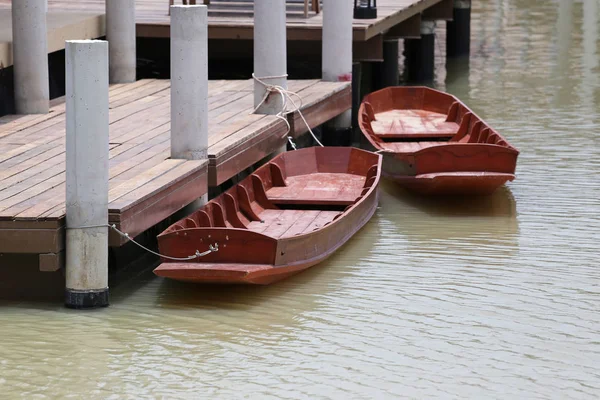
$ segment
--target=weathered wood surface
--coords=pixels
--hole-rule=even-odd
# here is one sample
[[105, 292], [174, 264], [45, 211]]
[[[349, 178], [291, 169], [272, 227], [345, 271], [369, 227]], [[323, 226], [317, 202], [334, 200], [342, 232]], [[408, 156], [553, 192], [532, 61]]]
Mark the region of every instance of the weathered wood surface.
[[281, 154], [248, 177], [192, 214], [173, 224], [158, 236], [160, 253], [172, 257], [183, 258], [199, 251], [206, 251], [210, 245], [217, 245], [218, 251], [188, 262], [175, 262], [163, 258], [163, 264], [153, 271], [158, 275], [177, 280], [211, 283], [238, 283], [267, 284], [275, 282], [321, 262], [339, 248], [371, 218], [378, 204], [378, 185], [381, 172], [381, 156], [367, 151], [346, 147], [313, 147]]
[[[361, 20], [355, 19], [353, 25], [353, 37], [355, 41], [365, 41], [381, 34], [429, 8], [448, 0], [378, 0], [378, 18], [371, 20]], [[253, 39], [253, 17], [251, 4], [242, 4], [235, 8], [230, 5], [226, 5], [216, 1], [214, 5], [209, 6], [209, 39]], [[170, 25], [167, 0], [136, 0], [136, 9], [137, 30], [138, 36], [151, 37], [169, 37]], [[297, 10], [292, 6], [288, 12], [287, 27], [287, 40], [320, 40], [322, 36], [322, 26], [323, 22], [322, 13], [317, 14], [312, 12], [305, 18], [303, 10]], [[59, 12], [67, 11], [76, 12], [89, 12], [104, 13], [105, 0], [49, 0], [49, 10]], [[0, 0], [0, 9], [10, 7], [10, 0]]]
[[[51, 9], [47, 16], [48, 42], [48, 53], [64, 49], [66, 40], [75, 40], [99, 38], [105, 34], [105, 21], [104, 10], [100, 9], [93, 11], [83, 9], [80, 11], [74, 12], [67, 9]], [[0, 0], [0, 68], [13, 65], [12, 52], [12, 25], [11, 18], [10, 1]]]
[[359, 110], [359, 126], [365, 138], [372, 147], [382, 152], [384, 159], [383, 167], [384, 175], [410, 190], [430, 194], [488, 194], [506, 182], [514, 180], [518, 151], [508, 141], [453, 95], [425, 87], [395, 87], [383, 89], [365, 96]]
[[[163, 219], [202, 194], [207, 181], [216, 186], [278, 149], [286, 140], [287, 125], [273, 116], [251, 114], [253, 105], [252, 80], [209, 81], [209, 162], [170, 160], [170, 84], [168, 80], [141, 80], [134, 83], [110, 85], [110, 160], [109, 221], [132, 235], [138, 234]], [[0, 117], [0, 252], [58, 253], [64, 246], [65, 180], [65, 105], [63, 99], [52, 100], [51, 112], [46, 115], [8, 116]], [[327, 83], [316, 80], [290, 81], [290, 89], [295, 91], [302, 97], [304, 110], [311, 114], [313, 108], [321, 108], [329, 101], [329, 97], [344, 93], [347, 98], [343, 107], [336, 106], [326, 112], [340, 114], [349, 108], [351, 103], [349, 83]], [[111, 237], [111, 245], [120, 245], [124, 241], [114, 233]], [[323, 119], [318, 114], [312, 120], [312, 128]]]

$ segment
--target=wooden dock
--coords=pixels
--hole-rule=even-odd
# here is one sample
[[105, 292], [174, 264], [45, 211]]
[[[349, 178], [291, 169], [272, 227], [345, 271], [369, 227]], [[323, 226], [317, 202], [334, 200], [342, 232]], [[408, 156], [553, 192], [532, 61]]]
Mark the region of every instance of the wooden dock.
[[[209, 81], [209, 161], [170, 160], [170, 80], [141, 80], [134, 83], [110, 85], [110, 142], [109, 221], [132, 236], [139, 234], [182, 208], [205, 192], [206, 184], [217, 186], [272, 153], [286, 142], [287, 124], [274, 116], [253, 114], [253, 84], [251, 80], [227, 81]], [[52, 101], [51, 112], [45, 115], [5, 116], [0, 118], [0, 253], [19, 253], [40, 254], [40, 269], [54, 270], [60, 267], [65, 238], [65, 108], [64, 97]], [[351, 88], [349, 82], [333, 83], [316, 80], [289, 81], [289, 89], [299, 94], [303, 101], [302, 113], [313, 128], [351, 108]], [[296, 114], [288, 114], [294, 137], [307, 131]], [[109, 239], [111, 247], [124, 244], [122, 238], [112, 232]]]
[[[383, 40], [391, 38], [420, 38], [420, 23], [422, 19], [452, 20], [453, 0], [378, 0], [378, 18], [366, 20], [355, 19], [353, 23], [354, 56], [355, 60], [381, 61], [383, 57], [382, 50]], [[49, 0], [49, 8], [48, 19], [49, 33], [60, 40], [49, 40], [49, 53], [64, 46], [64, 39], [86, 39], [92, 31], [98, 37], [105, 35], [103, 17], [105, 4], [105, 0]], [[212, 0], [208, 8], [209, 13], [208, 28], [209, 39], [232, 41], [249, 44], [253, 38], [253, 6], [251, 1], [245, 0], [234, 2]], [[322, 39], [323, 13], [310, 12], [307, 19], [303, 13], [292, 6], [288, 6], [287, 23], [287, 38], [290, 43], [288, 53], [292, 54], [321, 49], [313, 43]], [[168, 38], [170, 34], [170, 17], [168, 13], [168, 0], [136, 0], [136, 11], [137, 36], [148, 38]], [[0, 0], [0, 32], [0, 42], [8, 36], [1, 33], [10, 21], [10, 0]], [[228, 46], [210, 50], [217, 50], [218, 55], [225, 53], [237, 53], [240, 49]], [[0, 61], [8, 59], [6, 55], [2, 58], [2, 45], [0, 44]], [[66, 28], [56, 29], [60, 25], [70, 27], [70, 31]], [[303, 42], [308, 46], [293, 46]], [[69, 38], [65, 36], [64, 32], [70, 32]], [[4, 54], [9, 49], [5, 43]], [[60, 44], [50, 46], [51, 42]], [[203, 0], [197, 0], [198, 5]]]

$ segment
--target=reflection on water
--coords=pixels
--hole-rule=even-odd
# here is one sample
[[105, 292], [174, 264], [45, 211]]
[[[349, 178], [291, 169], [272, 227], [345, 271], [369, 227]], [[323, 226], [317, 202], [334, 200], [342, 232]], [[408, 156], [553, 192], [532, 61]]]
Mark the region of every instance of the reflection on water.
[[544, 2], [517, 0], [474, 1], [472, 54], [468, 70], [454, 61], [438, 72], [436, 86], [455, 94], [521, 150], [516, 180], [486, 199], [457, 198], [431, 199], [411, 195], [388, 183], [383, 184], [379, 211], [369, 224], [330, 260], [291, 279], [269, 287], [211, 287], [193, 286], [157, 279], [149, 271], [112, 291], [112, 307], [92, 312], [75, 312], [58, 305], [7, 303], [0, 308], [0, 397], [52, 397], [134, 398], [153, 397], [262, 398], [593, 398], [600, 397], [600, 272], [597, 267], [600, 226], [600, 90], [598, 54], [598, 5], [596, 0]]

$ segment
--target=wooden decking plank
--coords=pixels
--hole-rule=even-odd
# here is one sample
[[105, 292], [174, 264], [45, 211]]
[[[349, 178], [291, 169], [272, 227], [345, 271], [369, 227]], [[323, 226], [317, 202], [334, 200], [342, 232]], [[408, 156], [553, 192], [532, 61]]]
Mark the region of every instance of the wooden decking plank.
[[[196, 161], [185, 161], [175, 164], [174, 161], [182, 161], [180, 160], [165, 160], [162, 164], [167, 164], [171, 169], [155, 177], [132, 190], [124, 194], [117, 198], [109, 197], [109, 212], [121, 212], [128, 208], [132, 207], [146, 199], [157, 193], [165, 187], [174, 185], [194, 173], [200, 168], [206, 166], [206, 160]], [[137, 184], [138, 178], [132, 178]], [[122, 187], [122, 184], [116, 188]]]
[[152, 126], [148, 126], [144, 132], [143, 128], [144, 124], [132, 129], [129, 133], [113, 138], [113, 143], [123, 143], [139, 145], [144, 144], [149, 140], [161, 135], [165, 135], [170, 138], [170, 120], [165, 120], [166, 116], [158, 116]]
[[161, 92], [170, 90], [170, 80], [157, 80], [148, 85], [142, 86], [139, 90], [133, 91], [128, 91], [119, 96], [112, 96], [108, 106], [113, 109], [140, 99], [150, 96], [156, 95]]
[[170, 158], [170, 151], [169, 140], [158, 144], [150, 148], [146, 151], [137, 155], [136, 158], [139, 160], [135, 167], [123, 170], [122, 172], [113, 176], [111, 181], [118, 181], [122, 182], [129, 179], [159, 163]]
[[[245, 119], [223, 127], [223, 131], [218, 133], [213, 136], [209, 136], [209, 157], [216, 157], [234, 147], [242, 145], [246, 141], [258, 136], [263, 132], [274, 125], [281, 125], [280, 129], [283, 136], [287, 128], [283, 121], [272, 116], [268, 116], [253, 114]], [[235, 129], [234, 131], [226, 130], [230, 125]]]
[[[22, 202], [9, 211], [15, 214], [15, 218], [22, 219], [45, 218], [60, 218], [64, 213], [66, 194], [66, 185], [64, 182], [64, 174], [62, 174], [63, 183], [60, 184], [28, 201]], [[181, 160], [166, 160], [173, 162], [156, 166], [135, 181], [118, 184], [109, 181], [110, 190], [109, 191], [109, 202], [114, 198], [122, 195], [136, 188], [136, 185], [142, 184], [148, 180], [160, 175], [165, 172], [166, 169], [185, 161]], [[56, 210], [60, 211], [57, 214]]]
[[[11, 166], [17, 167], [17, 172], [19, 166], [23, 164], [27, 165], [30, 159], [46, 158], [46, 152], [51, 151], [56, 148], [65, 145], [58, 139], [50, 143], [38, 145], [36, 145], [16, 154], [14, 152], [12, 157], [0, 161], [0, 181], [4, 177], [9, 176]], [[19, 149], [23, 145], [18, 145]]]
[[[120, 182], [127, 180], [143, 172], [150, 167], [156, 164], [168, 159], [170, 152], [169, 140], [167, 139], [149, 147], [126, 162], [121, 162], [110, 169], [110, 179], [115, 182], [119, 181]], [[149, 160], [155, 161], [154, 164], [149, 164]], [[160, 155], [162, 159], [156, 157]]]
[[264, 115], [256, 114], [251, 114], [230, 120], [230, 122], [226, 124], [222, 124], [213, 132], [209, 134], [209, 148], [216, 148], [215, 146], [220, 142], [241, 131], [248, 132], [248, 127], [253, 127], [249, 130], [257, 129], [260, 125], [260, 121], [268, 118]]
[[159, 104], [164, 104], [168, 102], [163, 96], [158, 96], [155, 94], [134, 100], [121, 106], [110, 109], [109, 116], [109, 124], [116, 123], [133, 115], [144, 111]]
[[[0, 196], [2, 196], [3, 190], [17, 184], [28, 187], [28, 179], [32, 177], [36, 180], [50, 168], [59, 165], [63, 168], [65, 167], [65, 146], [62, 144], [43, 153], [39, 156], [18, 164], [11, 168], [4, 169], [0, 169]], [[109, 158], [113, 157], [126, 149], [128, 147], [113, 144], [109, 146]]]
[[0, 214], [7, 214], [2, 212], [2, 207], [8, 208], [37, 195], [47, 189], [47, 180], [56, 183], [60, 183], [60, 174], [64, 174], [64, 166], [56, 165], [26, 179], [25, 184], [22, 183], [3, 188], [0, 192]]
[[117, 185], [109, 190], [109, 203], [111, 203], [128, 193], [144, 185], [185, 162], [185, 160], [166, 160], [161, 163], [156, 165], [148, 170], [132, 179], [126, 181]]
[[33, 143], [29, 144], [26, 144], [20, 145], [16, 148], [5, 152], [0, 154], [0, 163], [22, 154], [37, 147], [37, 144]]
[[[65, 182], [65, 160], [60, 158], [61, 154], [49, 160], [54, 161], [58, 160], [58, 163], [51, 165], [40, 165], [35, 171], [36, 173], [29, 176], [22, 181], [7, 187], [0, 191], [0, 207], [8, 208], [3, 211], [0, 208], [0, 218], [8, 218], [13, 212], [17, 215], [31, 208], [37, 202], [42, 203], [50, 197], [44, 195], [48, 192], [52, 192], [54, 197], [58, 192], [60, 184]], [[45, 203], [39, 207], [46, 207]], [[64, 202], [64, 192], [62, 198]]]
[[118, 100], [129, 95], [129, 94], [134, 93], [139, 90], [151, 86], [157, 79], [141, 79], [131, 83], [121, 84], [109, 85], [109, 94], [110, 98], [109, 101], [109, 105], [111, 100]]
[[122, 123], [115, 124], [110, 126], [110, 143], [143, 143], [150, 138], [153, 138], [156, 134], [170, 131], [170, 118], [168, 114], [160, 113], [157, 112], [155, 116], [151, 117], [147, 114], [138, 118], [136, 117]]
[[[154, 147], [158, 147], [165, 149], [143, 162], [137, 165], [140, 169], [144, 170], [163, 161], [168, 158], [170, 151], [168, 148], [168, 143], [160, 143]], [[131, 176], [137, 174], [137, 169], [128, 169], [124, 168], [122, 172], [115, 168], [120, 168], [122, 164], [118, 164], [117, 167], [112, 168], [109, 173], [114, 176], [109, 180], [109, 186], [113, 186], [123, 182], [125, 180], [131, 178]], [[61, 203], [45, 211], [38, 216], [38, 218], [57, 218], [61, 216], [65, 213], [65, 204]], [[148, 155], [143, 152], [136, 155], [141, 159], [145, 159]], [[155, 151], [155, 148], [151, 148], [147, 151]]]
[[[51, 198], [55, 195], [54, 190], [62, 185], [64, 192], [65, 173], [63, 168], [63, 172], [58, 172], [50, 178], [40, 183], [30, 187], [20, 192], [16, 195], [0, 201], [0, 218], [9, 218], [14, 215], [16, 216], [23, 211], [39, 203], [42, 203], [46, 200]], [[64, 195], [62, 200], [64, 202]]]
[[7, 124], [0, 124], [0, 138], [3, 138], [16, 132], [18, 132], [44, 122], [58, 117], [64, 114], [66, 108], [64, 104], [62, 104], [51, 108], [47, 114], [40, 114], [24, 115], [20, 118], [6, 123]]
[[39, 144], [52, 142], [56, 139], [61, 137], [65, 128], [65, 119], [58, 117], [28, 128], [23, 130], [24, 131], [15, 132], [9, 136], [5, 137], [4, 140], [9, 142], [18, 143]]
[[[34, 219], [38, 219], [41, 214], [57, 206], [61, 206], [64, 207], [66, 202], [66, 184], [63, 178], [63, 183], [60, 184], [34, 198], [20, 204], [13, 210], [10, 212], [15, 214], [14, 218], [15, 220], [22, 219], [29, 220]], [[61, 216], [57, 216], [56, 219], [62, 216], [62, 213]]]

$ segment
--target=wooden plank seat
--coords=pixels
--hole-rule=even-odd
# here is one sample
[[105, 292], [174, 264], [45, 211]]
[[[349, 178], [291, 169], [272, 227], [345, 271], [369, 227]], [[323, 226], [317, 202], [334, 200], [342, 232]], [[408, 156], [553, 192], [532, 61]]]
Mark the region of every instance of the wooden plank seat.
[[285, 181], [285, 186], [275, 186], [269, 189], [266, 193], [268, 198], [273, 204], [280, 205], [293, 205], [291, 204], [304, 205], [310, 204], [317, 205], [334, 205], [347, 206], [353, 204], [360, 195], [363, 189], [366, 177], [358, 175], [335, 173], [315, 173], [308, 175], [300, 175], [288, 177]]
[[396, 109], [375, 114], [375, 120], [371, 124], [374, 134], [384, 140], [389, 139], [433, 138], [450, 138], [458, 132], [459, 125], [455, 122], [446, 121], [448, 115], [431, 111], [411, 109]]

